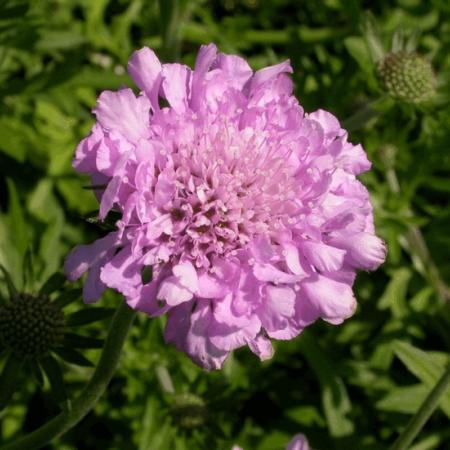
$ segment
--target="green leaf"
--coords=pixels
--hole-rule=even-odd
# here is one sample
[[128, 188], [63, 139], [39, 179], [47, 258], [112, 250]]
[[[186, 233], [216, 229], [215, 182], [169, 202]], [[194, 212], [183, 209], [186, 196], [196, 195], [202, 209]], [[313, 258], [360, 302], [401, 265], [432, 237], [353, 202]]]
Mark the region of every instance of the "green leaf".
[[9, 218], [10, 228], [14, 230], [14, 239], [13, 244], [17, 249], [22, 258], [24, 256], [28, 246], [28, 229], [23, 209], [21, 205], [18, 193], [14, 183], [10, 178], [7, 178], [7, 183], [9, 195]]
[[18, 292], [9, 273], [4, 266], [0, 264], [0, 271], [3, 272], [4, 280], [6, 283], [11, 300], [12, 299], [16, 299], [18, 296]]
[[65, 275], [59, 272], [57, 272], [50, 276], [50, 277], [44, 284], [40, 289], [40, 293], [44, 295], [49, 295], [57, 290], [61, 289], [64, 284], [66, 280], [66, 279]]
[[397, 387], [390, 392], [376, 403], [376, 407], [381, 410], [409, 414], [414, 414], [419, 408], [431, 389], [427, 385], [421, 384], [417, 385], [407, 386], [401, 387]]
[[78, 47], [82, 45], [86, 42], [86, 38], [80, 33], [76, 32], [72, 30], [46, 30], [39, 40], [36, 44], [37, 49], [46, 51], [51, 50], [65, 50]]
[[42, 236], [40, 243], [39, 254], [45, 263], [45, 269], [43, 277], [49, 276], [60, 269], [62, 252], [63, 248], [61, 242], [61, 236], [64, 224], [64, 218], [62, 214], [55, 217], [53, 221], [47, 227]]
[[23, 364], [23, 359], [19, 358], [11, 351], [7, 358], [3, 367], [2, 372], [0, 376], [0, 412], [4, 409], [10, 401], [15, 389], [17, 380], [18, 378], [18, 374]]
[[366, 40], [369, 51], [373, 62], [376, 63], [384, 58], [385, 52], [380, 36], [380, 32], [378, 28], [378, 25], [374, 16], [371, 12], [367, 12], [364, 18], [362, 27], [363, 29], [363, 34]]
[[35, 292], [35, 270], [33, 252], [31, 246], [28, 246], [27, 250], [24, 256], [23, 267], [23, 284], [24, 290]]
[[19, 162], [24, 162], [26, 154], [26, 149], [28, 143], [24, 135], [21, 121], [10, 118], [0, 117], [0, 151], [2, 151]]
[[347, 37], [344, 41], [344, 45], [349, 53], [355, 60], [363, 72], [372, 74], [373, 70], [373, 65], [372, 61], [366, 42], [363, 38], [359, 37], [352, 37]]
[[[428, 386], [429, 390], [435, 385], [445, 371], [446, 365], [442, 364], [442, 360], [429, 352], [426, 352], [417, 348], [406, 342], [396, 341], [393, 345], [394, 351], [396, 355], [408, 369], [413, 374], [421, 381]], [[450, 391], [447, 391], [442, 397], [440, 405], [445, 414], [450, 418]], [[450, 357], [446, 362], [450, 364]]]
[[43, 373], [41, 367], [38, 362], [34, 359], [29, 360], [29, 368], [31, 373], [34, 377], [38, 384], [42, 387], [44, 386], [44, 380]]
[[64, 360], [72, 364], [73, 364], [85, 367], [92, 367], [95, 365], [85, 357], [79, 352], [73, 349], [65, 347], [60, 348], [55, 348], [53, 351]]
[[39, 181], [29, 198], [28, 203], [28, 210], [35, 218], [44, 223], [52, 223], [58, 216], [62, 215], [62, 211], [61, 206], [55, 198], [53, 182], [51, 179], [45, 178]]
[[98, 321], [103, 320], [112, 316], [115, 310], [113, 308], [95, 307], [89, 307], [76, 312], [75, 312], [66, 316], [66, 326], [71, 327], [77, 326], [84, 325]]
[[69, 291], [63, 291], [54, 301], [54, 303], [62, 309], [69, 304], [70, 304], [77, 300], [81, 300], [82, 298], [82, 289], [76, 288], [78, 289], [67, 290]]
[[98, 349], [103, 347], [104, 341], [101, 339], [93, 338], [72, 333], [66, 333], [64, 337], [64, 345], [68, 347], [87, 349]]
[[53, 356], [49, 355], [39, 361], [49, 381], [52, 393], [54, 398], [58, 404], [65, 404], [67, 400], [67, 395], [65, 385], [61, 368], [59, 364]]
[[345, 386], [341, 378], [337, 376], [331, 360], [318, 345], [316, 340], [312, 335], [310, 331], [304, 332], [299, 340], [300, 348], [306, 359], [318, 378], [321, 385], [322, 395], [322, 402], [326, 419], [330, 433], [333, 437], [340, 437], [347, 436], [353, 433], [354, 429], [354, 424], [347, 416], [351, 410], [351, 403]]
[[406, 302], [406, 296], [409, 283], [412, 276], [412, 273], [410, 269], [406, 267], [402, 267], [392, 272], [391, 279], [386, 288], [382, 296], [380, 297], [378, 305], [380, 309], [385, 309], [390, 308], [394, 317], [401, 318], [405, 316], [408, 312], [408, 306]]

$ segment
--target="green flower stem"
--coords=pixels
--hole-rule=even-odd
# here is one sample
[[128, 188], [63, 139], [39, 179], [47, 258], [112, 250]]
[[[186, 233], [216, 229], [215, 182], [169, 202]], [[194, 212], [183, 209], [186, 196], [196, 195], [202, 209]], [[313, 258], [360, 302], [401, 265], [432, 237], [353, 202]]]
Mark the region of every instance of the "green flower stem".
[[[410, 225], [406, 235], [406, 240], [410, 251], [416, 255], [424, 271], [428, 274], [431, 284], [435, 288], [438, 295], [443, 302], [446, 302], [450, 300], [450, 290], [441, 277], [438, 269], [429, 251], [425, 240], [418, 226], [416, 225]], [[400, 194], [400, 187], [395, 170], [387, 165], [386, 178], [390, 190], [395, 194]], [[412, 216], [414, 216], [412, 210], [408, 210], [407, 213]]]
[[63, 434], [73, 427], [91, 411], [97, 403], [99, 399], [106, 389], [116, 370], [119, 362], [120, 355], [127, 335], [137, 312], [129, 308], [125, 302], [122, 302], [118, 308], [112, 320], [99, 362], [90, 380], [79, 396], [72, 402], [71, 407], [67, 410], [62, 412], [57, 416], [36, 430], [27, 435], [0, 447], [0, 450], [35, 450], [40, 448], [47, 444], [57, 437]]
[[412, 418], [402, 433], [390, 448], [390, 450], [405, 450], [409, 449], [411, 444], [419, 433], [432, 414], [439, 405], [440, 400], [450, 386], [450, 364], [442, 376], [416, 413]]

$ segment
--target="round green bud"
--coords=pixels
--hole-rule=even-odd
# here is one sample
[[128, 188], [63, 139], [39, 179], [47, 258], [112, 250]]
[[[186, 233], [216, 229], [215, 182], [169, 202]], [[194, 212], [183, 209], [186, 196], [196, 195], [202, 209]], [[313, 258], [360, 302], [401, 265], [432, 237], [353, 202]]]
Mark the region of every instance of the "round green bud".
[[175, 395], [171, 408], [174, 420], [180, 428], [190, 429], [198, 427], [204, 424], [207, 414], [207, 409], [203, 400], [199, 397], [193, 394], [187, 393]]
[[417, 103], [430, 99], [435, 92], [436, 78], [432, 67], [429, 61], [422, 56], [416, 53], [409, 53], [405, 51], [399, 51], [399, 52], [387, 54], [383, 60], [378, 64], [378, 75], [382, 85], [387, 92], [391, 96], [405, 101]]
[[21, 293], [17, 299], [5, 305], [0, 306], [0, 342], [4, 347], [8, 348], [15, 353], [23, 357], [38, 357], [47, 353], [52, 349], [60, 345], [62, 341], [64, 333], [64, 316], [61, 310], [58, 306], [51, 302], [47, 296], [38, 296]]

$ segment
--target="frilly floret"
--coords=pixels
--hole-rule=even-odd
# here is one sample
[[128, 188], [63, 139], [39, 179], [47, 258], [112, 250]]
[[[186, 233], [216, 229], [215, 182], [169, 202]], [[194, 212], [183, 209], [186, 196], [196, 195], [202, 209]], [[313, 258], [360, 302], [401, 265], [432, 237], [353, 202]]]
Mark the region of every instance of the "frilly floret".
[[[240, 56], [218, 53], [214, 44], [200, 47], [194, 70], [182, 64], [162, 64], [151, 49], [145, 47], [131, 55], [128, 70], [141, 92], [137, 95], [129, 88], [101, 93], [94, 111], [97, 121], [90, 135], [79, 143], [73, 165], [76, 170], [90, 175], [100, 202], [99, 218], [103, 220], [111, 209], [120, 213], [117, 230], [89, 245], [77, 246], [68, 257], [65, 266], [68, 277], [73, 281], [88, 271], [84, 289], [85, 302], [95, 302], [107, 286], [121, 292], [130, 306], [151, 316], [168, 315], [165, 338], [203, 367], [211, 369], [219, 368], [232, 350], [246, 345], [262, 359], [271, 358], [273, 351], [270, 339], [291, 339], [319, 318], [334, 324], [340, 324], [354, 313], [356, 304], [352, 288], [356, 269], [373, 270], [385, 260], [385, 245], [374, 233], [372, 210], [368, 192], [355, 176], [371, 168], [362, 146], [349, 143], [347, 133], [332, 114], [321, 110], [306, 115], [293, 94], [289, 60], [254, 72]], [[146, 283], [141, 272], [151, 266], [153, 279]]]

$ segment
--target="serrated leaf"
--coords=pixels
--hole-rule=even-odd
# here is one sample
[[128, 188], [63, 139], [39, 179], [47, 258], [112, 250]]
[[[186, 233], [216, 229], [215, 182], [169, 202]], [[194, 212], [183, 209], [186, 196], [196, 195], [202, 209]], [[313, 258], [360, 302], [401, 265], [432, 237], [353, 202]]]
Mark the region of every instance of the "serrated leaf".
[[93, 367], [94, 365], [93, 363], [76, 350], [65, 347], [55, 348], [53, 351], [64, 360], [72, 364], [73, 364], [85, 367]]
[[4, 409], [10, 401], [14, 391], [18, 377], [18, 374], [23, 364], [23, 359], [19, 358], [11, 351], [4, 364], [0, 378], [0, 412]]
[[62, 404], [66, 403], [67, 399], [67, 395], [61, 367], [53, 356], [49, 355], [40, 360], [40, 363], [49, 381], [52, 393], [54, 398], [58, 404]]
[[57, 272], [50, 276], [50, 277], [43, 285], [40, 290], [40, 293], [44, 295], [49, 295], [62, 287], [66, 281], [66, 279], [65, 275], [59, 272]]
[[112, 308], [95, 307], [91, 307], [73, 313], [66, 316], [66, 326], [70, 327], [77, 326], [85, 325], [111, 317], [114, 313], [115, 310]]
[[[396, 355], [408, 369], [413, 374], [428, 387], [431, 388], [436, 384], [446, 369], [446, 365], [443, 365], [440, 360], [428, 352], [419, 349], [406, 342], [396, 341], [393, 345], [394, 351]], [[442, 396], [440, 404], [441, 408], [450, 419], [450, 389]], [[448, 365], [450, 361], [446, 361]]]
[[65, 346], [69, 347], [87, 349], [98, 349], [103, 347], [104, 341], [101, 339], [93, 338], [86, 336], [79, 335], [74, 333], [66, 333], [64, 336], [64, 342]]

